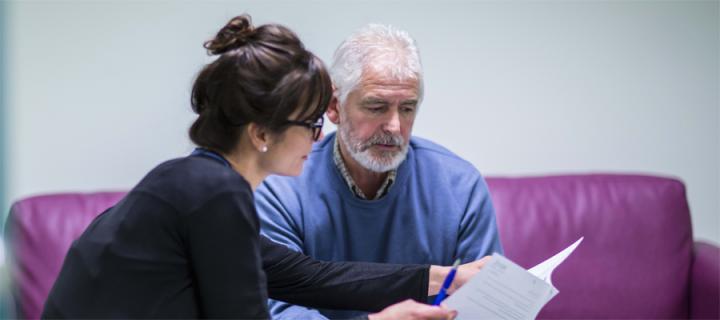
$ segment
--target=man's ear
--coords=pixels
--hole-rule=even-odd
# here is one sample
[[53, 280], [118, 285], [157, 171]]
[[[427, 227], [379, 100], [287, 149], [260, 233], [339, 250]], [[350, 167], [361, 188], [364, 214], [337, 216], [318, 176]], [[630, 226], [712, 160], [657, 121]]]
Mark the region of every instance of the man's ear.
[[265, 127], [258, 125], [255, 123], [251, 123], [246, 126], [246, 132], [253, 147], [255, 149], [261, 152], [267, 151], [268, 146], [270, 143], [270, 136], [268, 131]]
[[327, 112], [326, 113], [328, 118], [332, 123], [337, 125], [338, 124], [340, 120], [339, 111], [339, 105], [337, 97], [334, 94], [328, 106]]

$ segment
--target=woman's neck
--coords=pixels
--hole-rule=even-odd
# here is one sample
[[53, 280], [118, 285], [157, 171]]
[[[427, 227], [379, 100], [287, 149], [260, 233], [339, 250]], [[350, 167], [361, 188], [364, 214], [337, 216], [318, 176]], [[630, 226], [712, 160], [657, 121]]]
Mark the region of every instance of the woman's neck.
[[229, 153], [223, 153], [222, 156], [231, 164], [232, 168], [247, 180], [250, 184], [254, 193], [259, 184], [269, 175], [260, 168], [259, 164], [257, 151], [253, 150], [240, 150]]

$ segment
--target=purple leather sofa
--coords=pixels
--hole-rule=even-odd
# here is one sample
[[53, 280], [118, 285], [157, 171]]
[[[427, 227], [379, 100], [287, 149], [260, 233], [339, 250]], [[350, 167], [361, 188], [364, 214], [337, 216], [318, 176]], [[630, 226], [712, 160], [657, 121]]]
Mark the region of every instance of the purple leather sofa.
[[16, 313], [13, 317], [28, 319], [39, 319], [45, 300], [60, 270], [64, 258], [71, 244], [98, 214], [115, 204], [124, 196], [124, 192], [73, 193], [46, 195], [32, 197], [18, 201], [11, 207], [5, 226], [5, 243], [7, 248], [13, 305], [9, 309]]
[[[678, 180], [648, 176], [620, 175], [575, 175], [565, 176], [506, 178], [487, 178], [496, 209], [501, 236], [507, 257], [524, 267], [528, 268], [544, 260], [582, 236], [585, 240], [578, 248], [553, 274], [553, 282], [560, 292], [540, 313], [539, 318], [699, 318], [720, 319], [720, 249], [715, 245], [693, 241], [689, 211], [683, 184]], [[60, 268], [64, 256], [70, 244], [96, 215], [119, 200], [124, 193], [116, 193], [62, 194], [34, 197], [18, 201], [12, 208], [7, 222], [6, 243], [11, 251], [9, 265], [14, 284], [13, 296], [21, 318], [38, 318], [44, 301]]]
[[679, 180], [657, 177], [633, 175], [577, 175], [521, 178], [489, 178], [488, 182], [497, 214], [500, 233], [506, 256], [525, 268], [529, 268], [553, 255], [584, 235], [584, 240], [571, 256], [552, 273], [553, 283], [560, 292], [539, 314], [539, 318], [622, 318], [645, 319], [688, 318], [718, 319], [720, 315], [720, 249], [715, 245], [693, 241], [689, 211], [684, 185]]

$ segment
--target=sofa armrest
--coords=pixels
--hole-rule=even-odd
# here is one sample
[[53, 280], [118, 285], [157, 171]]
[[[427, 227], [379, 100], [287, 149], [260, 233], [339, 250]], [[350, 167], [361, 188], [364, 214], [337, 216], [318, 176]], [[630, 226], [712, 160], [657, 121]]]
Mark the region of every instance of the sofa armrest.
[[703, 242], [695, 242], [694, 247], [693, 262], [691, 270], [690, 316], [694, 319], [716, 319], [720, 318], [720, 248], [715, 245]]

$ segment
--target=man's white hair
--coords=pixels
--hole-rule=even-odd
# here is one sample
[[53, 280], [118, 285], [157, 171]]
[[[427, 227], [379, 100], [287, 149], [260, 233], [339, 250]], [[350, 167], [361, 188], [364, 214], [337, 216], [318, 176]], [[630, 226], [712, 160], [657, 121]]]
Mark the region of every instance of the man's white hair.
[[331, 67], [330, 74], [336, 89], [335, 95], [340, 105], [343, 105], [349, 93], [353, 91], [359, 84], [364, 71], [370, 69], [387, 75], [398, 80], [418, 80], [418, 104], [422, 100], [423, 90], [422, 68], [418, 49], [414, 41], [407, 32], [400, 30], [389, 25], [369, 24], [354, 33], [344, 41], [340, 45], [335, 51]]

